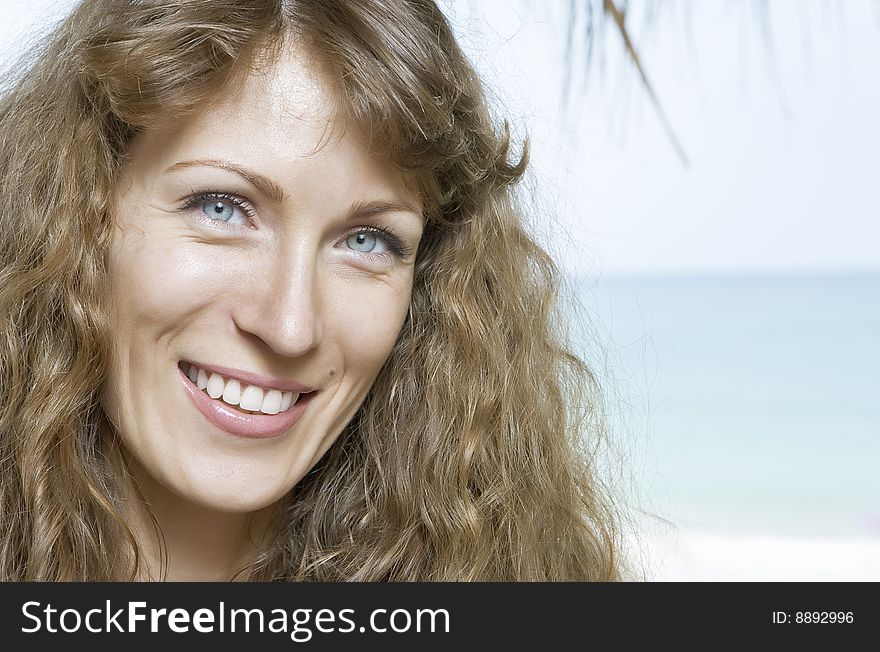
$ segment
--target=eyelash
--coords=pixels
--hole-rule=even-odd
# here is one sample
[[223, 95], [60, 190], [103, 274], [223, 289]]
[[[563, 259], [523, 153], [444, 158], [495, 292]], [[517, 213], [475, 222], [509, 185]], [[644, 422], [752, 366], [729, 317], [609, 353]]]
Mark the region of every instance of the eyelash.
[[[356, 252], [366, 256], [388, 257], [392, 255], [401, 259], [409, 257], [413, 252], [409, 246], [395, 234], [392, 228], [383, 226], [365, 225], [354, 229], [347, 234], [346, 238], [360, 234], [370, 234], [382, 240], [390, 251], [374, 254], [370, 253]], [[208, 201], [226, 201], [241, 209], [248, 218], [252, 219], [256, 216], [256, 212], [248, 201], [240, 197], [222, 191], [208, 190], [194, 191], [184, 200], [183, 209], [188, 210]], [[205, 216], [213, 225], [228, 229], [235, 229], [240, 227], [218, 220], [212, 220]]]
[[[247, 200], [234, 195], [220, 191], [206, 190], [197, 191], [192, 190], [190, 195], [184, 201], [183, 210], [188, 210], [194, 208], [200, 204], [210, 201], [226, 201], [241, 209], [250, 220], [256, 216], [256, 212]], [[221, 220], [209, 220], [211, 224], [220, 226], [222, 228], [235, 228], [235, 225], [231, 225]]]

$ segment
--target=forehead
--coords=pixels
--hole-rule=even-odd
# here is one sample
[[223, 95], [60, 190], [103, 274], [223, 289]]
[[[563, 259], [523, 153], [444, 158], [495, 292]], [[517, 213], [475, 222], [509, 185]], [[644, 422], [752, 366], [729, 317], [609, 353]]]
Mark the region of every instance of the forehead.
[[218, 86], [215, 93], [206, 97], [204, 110], [183, 123], [138, 136], [130, 151], [135, 168], [160, 170], [185, 160], [206, 159], [231, 162], [274, 178], [282, 185], [301, 192], [305, 181], [316, 191], [315, 185], [305, 172], [317, 168], [337, 185], [330, 187], [322, 180], [323, 190], [345, 195], [375, 194], [376, 190], [406, 197], [412, 205], [421, 203], [414, 175], [402, 173], [386, 156], [371, 151], [370, 142], [358, 125], [347, 118], [338, 94], [318, 67], [296, 47], [284, 47], [267, 63], [260, 65], [247, 75], [224, 87]]
[[256, 138], [267, 155], [275, 153], [281, 156], [306, 156], [314, 153], [330, 140], [345, 134], [346, 138], [365, 144], [366, 140], [355, 125], [349, 123], [341, 111], [337, 93], [332, 89], [326, 78], [301, 50], [294, 47], [283, 47], [271, 63], [260, 66], [230, 86], [217, 90], [217, 94], [209, 97], [205, 112], [195, 120], [194, 129], [230, 136], [228, 130], [233, 124], [237, 134]]

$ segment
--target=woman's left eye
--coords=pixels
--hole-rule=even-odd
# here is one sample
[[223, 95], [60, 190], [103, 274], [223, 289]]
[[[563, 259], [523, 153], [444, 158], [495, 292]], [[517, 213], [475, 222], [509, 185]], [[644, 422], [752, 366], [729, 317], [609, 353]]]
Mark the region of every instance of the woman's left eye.
[[388, 229], [376, 227], [362, 227], [345, 238], [345, 245], [350, 249], [359, 253], [389, 258], [390, 257], [405, 258], [410, 255], [409, 249], [402, 240]]
[[346, 239], [346, 243], [349, 248], [364, 253], [372, 253], [375, 249], [377, 245], [385, 246], [375, 234], [363, 231], [351, 235]]

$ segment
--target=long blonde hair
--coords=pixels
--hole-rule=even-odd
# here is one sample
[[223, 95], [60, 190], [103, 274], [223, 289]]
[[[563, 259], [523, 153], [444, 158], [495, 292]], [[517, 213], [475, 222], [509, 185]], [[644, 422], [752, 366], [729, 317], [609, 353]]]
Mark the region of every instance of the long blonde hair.
[[619, 578], [618, 529], [614, 511], [593, 462], [592, 450], [603, 434], [592, 373], [566, 343], [556, 307], [560, 273], [549, 256], [527, 233], [513, 192], [526, 167], [526, 149], [514, 156], [506, 124], [493, 124], [479, 79], [459, 48], [444, 17], [432, 0], [215, 0], [211, 2], [86, 0], [49, 36], [27, 69], [7, 80], [0, 103], [0, 363], [0, 578], [11, 580], [131, 579], [139, 573], [138, 544], [125, 520], [118, 436], [97, 402], [109, 365], [106, 253], [109, 242], [113, 188], [131, 138], [145, 128], [193, 115], [256, 66], [268, 64], [288, 38], [296, 41], [330, 77], [349, 116], [370, 134], [373, 147], [419, 177], [428, 219], [417, 259], [411, 309], [392, 353], [358, 413], [318, 465], [293, 490], [281, 508], [276, 535], [240, 575], [249, 579], [372, 580], [607, 580]]

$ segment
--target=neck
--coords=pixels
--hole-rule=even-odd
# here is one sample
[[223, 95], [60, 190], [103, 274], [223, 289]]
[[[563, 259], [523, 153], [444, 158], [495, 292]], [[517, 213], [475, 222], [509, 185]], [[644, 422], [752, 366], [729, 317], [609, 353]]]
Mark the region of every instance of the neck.
[[216, 512], [190, 505], [160, 504], [150, 501], [150, 513], [142, 508], [140, 518], [136, 520], [136, 533], [144, 558], [141, 572], [143, 579], [177, 581], [229, 581], [255, 553], [260, 544], [254, 526], [255, 515]]
[[222, 512], [193, 503], [159, 485], [155, 481], [132, 469], [132, 477], [140, 491], [131, 490], [136, 499], [129, 502], [129, 516], [141, 555], [138, 573], [139, 580], [193, 581], [228, 581], [253, 558], [265, 540], [273, 511], [272, 506], [255, 513]]

